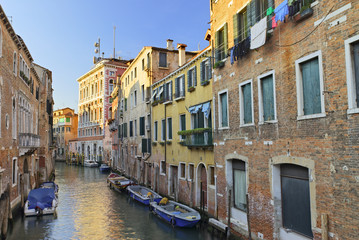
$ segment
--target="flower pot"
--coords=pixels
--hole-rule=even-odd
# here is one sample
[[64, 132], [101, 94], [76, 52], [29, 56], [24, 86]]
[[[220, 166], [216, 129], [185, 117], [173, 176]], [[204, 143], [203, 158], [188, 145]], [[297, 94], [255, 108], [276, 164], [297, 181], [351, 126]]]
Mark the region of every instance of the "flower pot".
[[312, 15], [313, 15], [313, 9], [309, 7], [299, 13], [297, 13], [294, 17], [295, 22], [299, 22], [304, 20], [308, 18]]

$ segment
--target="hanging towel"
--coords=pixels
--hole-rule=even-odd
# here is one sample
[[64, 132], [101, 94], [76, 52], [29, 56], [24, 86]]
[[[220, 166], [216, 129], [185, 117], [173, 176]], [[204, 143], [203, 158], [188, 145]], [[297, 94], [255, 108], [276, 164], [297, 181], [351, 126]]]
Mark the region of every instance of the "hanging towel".
[[235, 47], [233, 47], [230, 51], [230, 60], [232, 66], [234, 63], [234, 53]]
[[266, 12], [267, 17], [268, 16], [271, 15], [274, 11], [272, 7], [269, 7]]
[[275, 16], [273, 16], [272, 19], [272, 28], [276, 28], [277, 26], [277, 22], [275, 20]]
[[251, 36], [250, 49], [255, 49], [260, 47], [265, 44], [266, 39], [267, 25], [267, 17], [265, 17], [262, 19], [251, 28]]
[[277, 8], [276, 7], [274, 11], [275, 15], [275, 20], [276, 22], [279, 21], [283, 22], [285, 18], [285, 16], [289, 14], [288, 5], [288, 0], [284, 0]]

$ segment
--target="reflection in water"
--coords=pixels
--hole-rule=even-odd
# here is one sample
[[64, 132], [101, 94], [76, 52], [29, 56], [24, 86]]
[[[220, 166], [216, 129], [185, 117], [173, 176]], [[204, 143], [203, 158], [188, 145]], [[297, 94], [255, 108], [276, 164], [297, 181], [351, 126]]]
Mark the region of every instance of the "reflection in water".
[[127, 197], [127, 195], [116, 192], [109, 189], [106, 184], [106, 175], [100, 173], [97, 168], [85, 168], [74, 166], [68, 166], [62, 163], [56, 163], [56, 182], [59, 186], [59, 203], [56, 216], [45, 216], [38, 218], [34, 217], [26, 218], [19, 216], [15, 218], [13, 227], [8, 235], [8, 239], [183, 239], [187, 240], [198, 239], [216, 239], [205, 231], [202, 231], [195, 228], [191, 229], [182, 229], [174, 228], [151, 214], [147, 207]]

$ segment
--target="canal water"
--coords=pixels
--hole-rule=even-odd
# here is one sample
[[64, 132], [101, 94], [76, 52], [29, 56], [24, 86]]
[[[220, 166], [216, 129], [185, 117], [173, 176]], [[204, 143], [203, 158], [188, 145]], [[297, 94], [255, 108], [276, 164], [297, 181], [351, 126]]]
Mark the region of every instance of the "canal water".
[[55, 182], [59, 185], [59, 203], [56, 216], [28, 217], [26, 218], [21, 215], [15, 216], [12, 228], [10, 228], [7, 239], [15, 240], [24, 239], [28, 240], [33, 239], [162, 239], [183, 239], [187, 240], [202, 239], [217, 239], [204, 229], [195, 228], [189, 229], [181, 229], [175, 228], [163, 221], [159, 219], [150, 212], [147, 207], [133, 200], [123, 193], [119, 193], [112, 190], [107, 187], [106, 180], [107, 175], [100, 173], [98, 168], [85, 168], [77, 166], [69, 166], [64, 163], [56, 163], [56, 178]]

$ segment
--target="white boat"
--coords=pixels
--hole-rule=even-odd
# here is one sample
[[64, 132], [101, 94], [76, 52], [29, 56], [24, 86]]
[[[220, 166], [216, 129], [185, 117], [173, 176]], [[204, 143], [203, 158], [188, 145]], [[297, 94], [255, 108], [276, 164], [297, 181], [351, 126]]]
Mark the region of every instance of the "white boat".
[[91, 160], [85, 160], [84, 162], [84, 166], [87, 167], [98, 167], [98, 165], [95, 161]]
[[50, 214], [54, 214], [55, 211], [57, 206], [57, 199], [55, 195], [54, 189], [50, 188], [37, 188], [39, 189], [34, 189], [30, 191], [28, 198], [25, 204], [24, 211], [25, 216], [38, 216]]
[[162, 197], [157, 193], [148, 188], [138, 185], [131, 185], [127, 187], [128, 192], [130, 197], [146, 205], [149, 205], [150, 203], [150, 202], [154, 201], [158, 203], [161, 201]]

